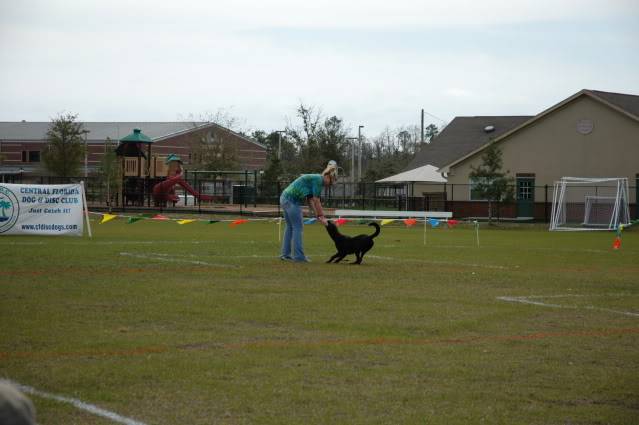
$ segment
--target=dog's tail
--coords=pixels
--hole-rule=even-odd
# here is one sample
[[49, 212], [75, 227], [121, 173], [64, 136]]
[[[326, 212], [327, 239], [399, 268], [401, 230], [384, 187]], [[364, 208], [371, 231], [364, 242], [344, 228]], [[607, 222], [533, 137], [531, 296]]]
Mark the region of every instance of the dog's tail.
[[370, 226], [376, 227], [374, 228], [376, 229], [375, 232], [369, 237], [374, 238], [379, 235], [380, 231], [380, 227], [376, 222], [373, 222], [369, 223], [369, 225]]

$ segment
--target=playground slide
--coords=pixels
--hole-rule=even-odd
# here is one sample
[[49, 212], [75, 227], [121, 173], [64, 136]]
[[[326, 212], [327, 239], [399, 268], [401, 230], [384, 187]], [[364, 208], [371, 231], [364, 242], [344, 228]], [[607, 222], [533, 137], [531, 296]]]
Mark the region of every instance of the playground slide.
[[178, 184], [184, 188], [188, 193], [199, 199], [203, 201], [213, 201], [214, 197], [209, 195], [201, 194], [198, 192], [190, 185], [185, 180], [181, 179], [177, 181], [177, 185]]
[[152, 191], [155, 202], [164, 202], [168, 201], [175, 202], [179, 201], [179, 196], [175, 192], [174, 185], [181, 185], [188, 193], [201, 200], [206, 201], [210, 201], [215, 200], [213, 196], [201, 194], [198, 192], [183, 179], [181, 174], [169, 178], [155, 185]]

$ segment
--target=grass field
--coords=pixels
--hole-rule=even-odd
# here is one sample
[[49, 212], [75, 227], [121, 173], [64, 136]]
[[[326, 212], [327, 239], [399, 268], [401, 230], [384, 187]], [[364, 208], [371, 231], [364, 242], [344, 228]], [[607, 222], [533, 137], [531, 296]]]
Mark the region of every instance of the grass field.
[[[621, 250], [611, 250], [614, 233], [551, 233], [540, 227], [481, 227], [479, 248], [471, 227], [428, 230], [426, 247], [422, 227], [384, 226], [375, 246], [360, 266], [323, 264], [335, 250], [320, 224], [306, 226], [305, 243], [312, 264], [295, 264], [278, 260], [278, 225], [269, 222], [247, 223], [232, 229], [225, 223], [180, 225], [149, 220], [130, 224], [118, 220], [101, 225], [93, 222], [94, 238], [0, 237], [0, 377], [41, 391], [31, 395], [41, 424], [265, 424], [639, 424], [639, 228], [625, 231]], [[126, 418], [104, 418], [70, 404], [69, 399], [78, 400]], [[348, 235], [372, 231], [369, 227], [348, 224], [341, 229]], [[45, 394], [67, 397], [56, 401]]]

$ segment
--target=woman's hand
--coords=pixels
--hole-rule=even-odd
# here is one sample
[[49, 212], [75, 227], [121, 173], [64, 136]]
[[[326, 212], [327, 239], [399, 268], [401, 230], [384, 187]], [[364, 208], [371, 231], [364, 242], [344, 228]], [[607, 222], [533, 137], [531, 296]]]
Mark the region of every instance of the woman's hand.
[[329, 225], [328, 224], [328, 220], [322, 215], [320, 216], [318, 216], [318, 220], [325, 226]]

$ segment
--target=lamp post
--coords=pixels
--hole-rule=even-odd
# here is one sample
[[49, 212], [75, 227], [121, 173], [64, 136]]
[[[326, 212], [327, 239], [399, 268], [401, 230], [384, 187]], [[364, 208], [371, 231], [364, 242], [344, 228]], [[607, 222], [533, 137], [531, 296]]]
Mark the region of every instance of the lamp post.
[[281, 160], [281, 147], [282, 137], [282, 133], [286, 133], [286, 131], [284, 130], [279, 130], [275, 131], [278, 133], [278, 150], [277, 159], [280, 160]]
[[365, 127], [363, 125], [359, 125], [358, 130], [358, 151], [359, 149], [358, 155], [359, 153], [358, 160], [358, 180], [361, 181], [362, 177], [362, 172], [361, 174], [362, 168], [362, 146], [361, 133], [361, 129]]
[[355, 142], [353, 142], [359, 139], [356, 137], [348, 137], [345, 139], [352, 142], [350, 142], [351, 152], [351, 166], [350, 177], [351, 183], [355, 183]]

